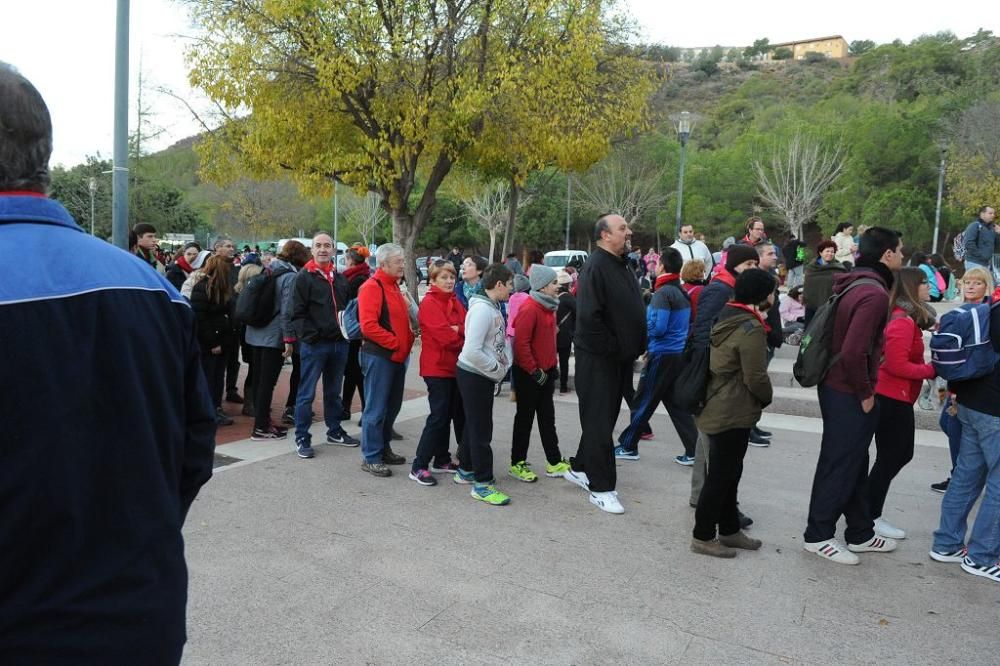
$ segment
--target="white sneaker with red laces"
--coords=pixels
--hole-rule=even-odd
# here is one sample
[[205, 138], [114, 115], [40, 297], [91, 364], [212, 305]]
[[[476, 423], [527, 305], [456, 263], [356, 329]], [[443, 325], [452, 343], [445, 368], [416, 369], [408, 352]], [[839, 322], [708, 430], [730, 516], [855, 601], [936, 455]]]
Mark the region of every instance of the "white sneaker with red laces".
[[856, 553], [861, 552], [890, 552], [895, 550], [897, 546], [897, 542], [895, 540], [882, 537], [876, 535], [869, 540], [861, 544], [848, 544], [847, 548], [851, 551]]
[[808, 552], [814, 553], [823, 558], [839, 564], [848, 565], [857, 565], [861, 562], [857, 556], [847, 550], [835, 538], [820, 542], [804, 542], [804, 549]]

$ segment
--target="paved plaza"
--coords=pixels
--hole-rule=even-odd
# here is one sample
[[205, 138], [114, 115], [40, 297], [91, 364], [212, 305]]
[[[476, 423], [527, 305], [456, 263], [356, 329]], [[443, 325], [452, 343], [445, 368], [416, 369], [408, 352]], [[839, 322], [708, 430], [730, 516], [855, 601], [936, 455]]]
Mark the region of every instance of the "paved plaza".
[[[915, 458], [893, 483], [885, 517], [910, 533], [894, 554], [863, 554], [860, 567], [842, 567], [805, 553], [801, 548], [810, 488], [818, 452], [817, 418], [768, 413], [762, 425], [775, 432], [771, 448], [748, 450], [740, 507], [757, 521], [751, 532], [765, 547], [727, 562], [689, 552], [693, 514], [688, 504], [690, 470], [671, 461], [682, 449], [664, 413], [654, 416], [655, 440], [641, 443], [641, 462], [618, 461], [618, 486], [627, 514], [609, 516], [591, 505], [583, 491], [564, 480], [544, 478], [529, 485], [506, 476], [514, 408], [505, 391], [495, 402], [495, 468], [501, 488], [513, 497], [509, 507], [492, 507], [472, 500], [467, 489], [440, 475], [438, 487], [422, 487], [407, 479], [408, 466], [395, 467], [391, 479], [377, 479], [361, 471], [359, 450], [319, 444], [315, 460], [299, 460], [291, 442], [237, 441], [217, 447], [224, 463], [194, 502], [185, 530], [190, 576], [187, 664], [709, 664], [808, 663], [995, 664], [1000, 586], [927, 558], [941, 497], [927, 486], [948, 476], [948, 451], [941, 433], [920, 430]], [[411, 459], [428, 409], [420, 380], [411, 366], [407, 399], [396, 428], [406, 437], [393, 449]], [[574, 454], [580, 429], [575, 393], [557, 397], [557, 423], [564, 455]], [[537, 471], [544, 460], [536, 433], [528, 456]]]

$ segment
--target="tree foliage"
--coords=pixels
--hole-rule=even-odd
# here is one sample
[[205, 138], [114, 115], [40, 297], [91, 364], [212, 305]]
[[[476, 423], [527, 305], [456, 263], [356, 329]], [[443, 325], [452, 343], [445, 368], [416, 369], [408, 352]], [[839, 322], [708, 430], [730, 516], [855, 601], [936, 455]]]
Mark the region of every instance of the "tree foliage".
[[609, 54], [603, 3], [590, 0], [390, 0], [363, 4], [348, 0], [199, 0], [193, 3], [193, 18], [203, 29], [204, 38], [189, 51], [192, 82], [227, 110], [249, 109], [252, 113], [213, 132], [202, 150], [203, 167], [209, 176], [224, 180], [245, 169], [258, 176], [286, 168], [307, 190], [326, 191], [335, 178], [361, 191], [376, 192], [393, 221], [393, 236], [411, 254], [435, 204], [438, 189], [455, 164], [467, 160], [486, 169], [507, 167], [522, 175], [543, 164], [587, 165], [606, 153], [611, 136], [640, 125], [649, 88], [647, 71], [632, 59]]
[[864, 54], [876, 47], [875, 41], [870, 40], [854, 40], [849, 43], [848, 54], [852, 56], [859, 56]]

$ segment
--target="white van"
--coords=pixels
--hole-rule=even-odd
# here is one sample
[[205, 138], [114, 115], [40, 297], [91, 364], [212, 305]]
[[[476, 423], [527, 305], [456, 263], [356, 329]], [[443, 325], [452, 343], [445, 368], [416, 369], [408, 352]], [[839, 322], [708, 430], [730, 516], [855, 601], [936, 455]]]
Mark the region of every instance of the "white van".
[[549, 252], [544, 255], [543, 264], [557, 270], [566, 266], [575, 258], [579, 257], [579, 264], [585, 262], [589, 256], [586, 251], [578, 250], [559, 250]]

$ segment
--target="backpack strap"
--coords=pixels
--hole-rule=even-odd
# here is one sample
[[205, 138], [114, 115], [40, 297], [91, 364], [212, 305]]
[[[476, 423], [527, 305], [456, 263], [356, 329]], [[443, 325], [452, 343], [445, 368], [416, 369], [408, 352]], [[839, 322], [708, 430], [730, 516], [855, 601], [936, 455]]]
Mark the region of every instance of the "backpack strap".
[[[832, 296], [830, 302], [839, 306], [839, 299], [856, 286], [863, 284], [868, 284], [883, 287], [882, 283], [870, 278], [861, 278], [851, 283], [842, 291]], [[842, 355], [842, 352], [836, 352], [829, 361], [828, 368], [831, 368], [838, 363]], [[874, 350], [875, 342], [875, 338], [871, 339], [868, 349], [869, 357]], [[832, 345], [832, 337], [831, 339], [831, 347]]]

